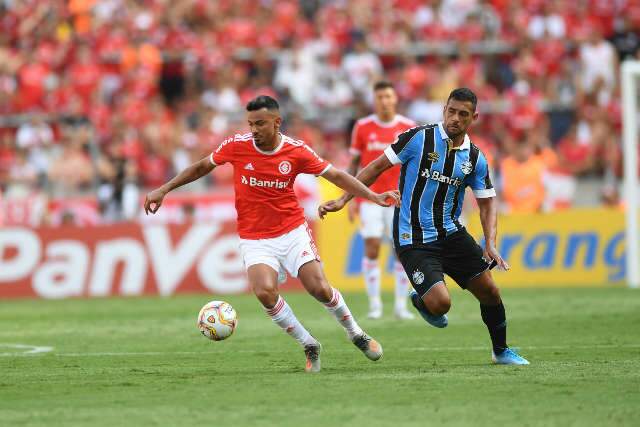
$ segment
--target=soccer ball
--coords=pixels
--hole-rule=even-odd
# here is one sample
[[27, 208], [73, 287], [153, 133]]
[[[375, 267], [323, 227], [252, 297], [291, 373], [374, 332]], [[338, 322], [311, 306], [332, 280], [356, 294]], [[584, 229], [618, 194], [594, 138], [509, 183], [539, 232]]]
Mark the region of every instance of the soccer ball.
[[232, 335], [237, 325], [237, 315], [235, 310], [229, 303], [222, 301], [211, 301], [203, 306], [198, 315], [197, 324], [198, 328], [203, 335], [211, 340], [218, 341], [224, 340]]

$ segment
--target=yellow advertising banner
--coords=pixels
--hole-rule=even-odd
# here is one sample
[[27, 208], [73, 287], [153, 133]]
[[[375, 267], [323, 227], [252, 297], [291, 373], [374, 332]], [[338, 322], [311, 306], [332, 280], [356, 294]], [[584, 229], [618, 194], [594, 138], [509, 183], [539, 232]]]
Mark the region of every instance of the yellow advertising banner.
[[[601, 286], [623, 284], [625, 279], [625, 220], [623, 211], [612, 209], [579, 209], [567, 211], [543, 214], [523, 214], [501, 215], [498, 221], [498, 249], [511, 266], [511, 271], [494, 273], [499, 286], [510, 287], [563, 286]], [[346, 209], [338, 213], [329, 215], [325, 220], [320, 221], [316, 230], [320, 251], [328, 278], [333, 285], [345, 290], [364, 289], [361, 268], [364, 246], [357, 224], [348, 222]], [[384, 289], [393, 289], [393, 251], [389, 240], [383, 247], [379, 261], [383, 272], [382, 285]], [[468, 217], [468, 229], [478, 242], [482, 242], [482, 232], [477, 212]], [[322, 185], [322, 200], [338, 197], [342, 193], [333, 186]]]
[[[496, 281], [505, 286], [599, 286], [623, 283], [626, 277], [625, 242], [625, 216], [622, 210], [598, 208], [599, 209], [577, 209], [566, 211], [542, 214], [523, 214], [501, 215], [498, 220], [498, 234], [497, 245], [501, 254], [511, 266], [511, 270], [507, 272], [496, 272]], [[468, 217], [468, 230], [480, 243], [484, 239], [478, 215]]]

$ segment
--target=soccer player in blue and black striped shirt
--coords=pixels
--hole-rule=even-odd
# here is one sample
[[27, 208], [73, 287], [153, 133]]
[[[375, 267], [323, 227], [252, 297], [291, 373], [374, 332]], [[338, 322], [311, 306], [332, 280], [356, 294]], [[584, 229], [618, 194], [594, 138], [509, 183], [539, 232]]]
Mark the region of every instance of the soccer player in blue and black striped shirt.
[[[360, 172], [356, 178], [370, 186], [382, 172], [397, 164], [402, 164], [399, 185], [402, 205], [394, 210], [393, 239], [395, 250], [415, 290], [411, 294], [412, 303], [425, 320], [432, 325], [443, 328], [448, 324], [447, 313], [452, 303], [445, 283], [444, 274], [448, 275], [461, 287], [471, 292], [480, 302], [481, 316], [489, 331], [493, 347], [492, 358], [496, 364], [526, 364], [530, 363], [506, 344], [506, 315], [499, 291], [489, 270], [496, 265], [505, 270], [510, 269], [496, 249], [497, 205], [486, 157], [470, 140], [467, 130], [478, 117], [476, 96], [469, 88], [458, 88], [451, 93], [444, 108], [444, 122], [415, 127], [399, 135], [394, 143], [378, 158]], [[485, 240], [485, 249], [480, 247], [459, 221], [466, 187], [471, 187], [478, 203]], [[342, 209], [353, 196], [346, 194], [339, 199], [323, 203], [319, 209], [320, 216]]]

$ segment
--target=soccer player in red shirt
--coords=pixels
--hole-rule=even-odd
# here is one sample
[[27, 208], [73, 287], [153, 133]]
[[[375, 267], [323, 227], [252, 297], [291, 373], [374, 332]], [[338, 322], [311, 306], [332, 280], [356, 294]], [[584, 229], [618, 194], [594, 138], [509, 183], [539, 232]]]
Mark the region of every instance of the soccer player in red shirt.
[[[374, 85], [374, 113], [357, 121], [353, 129], [350, 150], [352, 157], [349, 172], [355, 176], [359, 168], [363, 168], [380, 156], [389, 145], [395, 141], [398, 135], [417, 125], [411, 120], [396, 113], [398, 98], [391, 82], [381, 81]], [[362, 266], [369, 302], [368, 318], [377, 319], [382, 318], [382, 303], [380, 295], [380, 268], [378, 264], [379, 251], [383, 236], [391, 236], [394, 207], [384, 207], [368, 201], [359, 201], [360, 233], [365, 243], [365, 255], [363, 259]], [[409, 282], [402, 265], [396, 260], [394, 268], [395, 280], [395, 316], [400, 319], [411, 319], [415, 316], [406, 309]], [[376, 192], [383, 192], [397, 189], [400, 171], [400, 167], [396, 166], [384, 172], [370, 188]], [[353, 220], [358, 209], [358, 204], [352, 203], [349, 206], [349, 219]]]
[[145, 213], [154, 213], [159, 209], [166, 194], [172, 190], [206, 175], [219, 165], [230, 162], [234, 168], [235, 203], [238, 216], [238, 230], [241, 252], [253, 291], [273, 321], [302, 345], [306, 356], [306, 372], [319, 372], [321, 345], [303, 326], [278, 291], [278, 274], [282, 267], [294, 277], [298, 277], [307, 291], [323, 304], [343, 327], [351, 341], [371, 360], [378, 360], [382, 355], [382, 346], [364, 332], [356, 322], [338, 290], [329, 285], [322, 269], [316, 247], [293, 189], [293, 184], [297, 175], [303, 173], [319, 175], [348, 192], [383, 206], [398, 203], [399, 193], [390, 191], [379, 194], [372, 191], [346, 172], [334, 168], [302, 141], [297, 141], [278, 132], [282, 122], [277, 101], [271, 97], [262, 95], [247, 103], [247, 119], [251, 132], [243, 135], [238, 134], [225, 140], [211, 155], [193, 164], [164, 185], [148, 194], [145, 201]]

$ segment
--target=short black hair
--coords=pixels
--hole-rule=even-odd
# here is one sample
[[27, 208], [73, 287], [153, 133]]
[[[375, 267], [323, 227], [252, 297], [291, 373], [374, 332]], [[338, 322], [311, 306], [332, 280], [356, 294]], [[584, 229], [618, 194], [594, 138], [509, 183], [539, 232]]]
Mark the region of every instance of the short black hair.
[[447, 103], [452, 99], [459, 101], [466, 101], [471, 102], [473, 106], [473, 110], [475, 111], [477, 104], [477, 97], [473, 91], [468, 88], [464, 87], [461, 88], [457, 88], [452, 91], [447, 99]]
[[246, 111], [257, 111], [264, 108], [271, 111], [274, 110], [279, 110], [279, 105], [277, 101], [273, 98], [267, 95], [260, 95], [248, 102], [246, 106]]
[[394, 86], [390, 81], [386, 80], [380, 80], [375, 83], [373, 88], [375, 92], [376, 91], [385, 89], [390, 88], [395, 90]]

